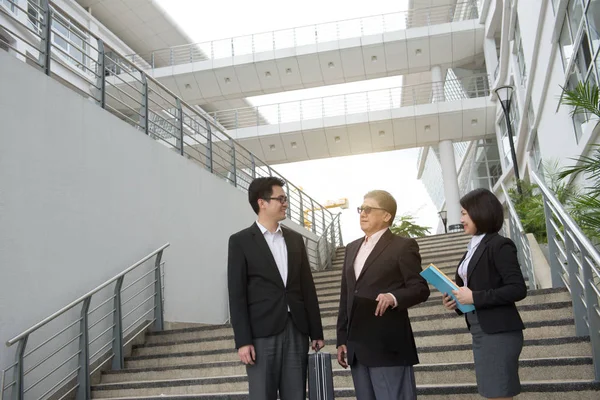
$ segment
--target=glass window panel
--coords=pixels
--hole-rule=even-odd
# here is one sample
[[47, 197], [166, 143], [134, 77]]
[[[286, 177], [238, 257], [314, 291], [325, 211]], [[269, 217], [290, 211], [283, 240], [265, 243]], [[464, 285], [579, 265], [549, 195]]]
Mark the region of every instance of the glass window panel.
[[583, 18], [583, 6], [580, 0], [570, 0], [568, 7], [568, 14], [570, 23], [571, 33], [571, 37], [576, 37], [576, 35], [580, 26], [581, 22]]
[[565, 18], [561, 32], [560, 40], [559, 40], [563, 64], [563, 68], [565, 71], [571, 58], [573, 53], [573, 42], [570, 35], [568, 25], [568, 20]]
[[600, 0], [591, 0], [586, 13], [589, 31], [589, 35], [592, 46], [592, 51], [595, 53], [600, 46]]

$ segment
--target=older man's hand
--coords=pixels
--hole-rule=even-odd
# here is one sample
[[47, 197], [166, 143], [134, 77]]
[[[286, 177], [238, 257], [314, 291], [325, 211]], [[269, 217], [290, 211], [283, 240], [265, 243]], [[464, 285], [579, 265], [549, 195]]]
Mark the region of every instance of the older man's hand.
[[378, 303], [375, 313], [376, 316], [382, 316], [389, 307], [394, 307], [395, 303], [394, 297], [390, 294], [389, 293], [385, 294], [379, 294], [376, 299]]

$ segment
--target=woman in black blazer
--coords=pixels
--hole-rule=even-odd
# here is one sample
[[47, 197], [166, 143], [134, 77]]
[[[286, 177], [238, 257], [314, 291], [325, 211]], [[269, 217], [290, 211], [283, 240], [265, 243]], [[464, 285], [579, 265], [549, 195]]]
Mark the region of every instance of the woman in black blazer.
[[[503, 207], [495, 195], [486, 189], [477, 189], [465, 195], [461, 200], [461, 221], [467, 234], [473, 235], [466, 253], [458, 266], [455, 279], [460, 289], [452, 292], [461, 304], [473, 304], [476, 310], [465, 314], [467, 325], [472, 335], [473, 350], [477, 383], [479, 394], [487, 399], [510, 399], [520, 393], [520, 382], [518, 374], [518, 359], [523, 346], [523, 332], [524, 326], [514, 303], [526, 298], [527, 290], [518, 260], [516, 246], [511, 240], [498, 234], [503, 224]], [[443, 294], [443, 306], [449, 310], [456, 310], [456, 303], [450, 296]]]

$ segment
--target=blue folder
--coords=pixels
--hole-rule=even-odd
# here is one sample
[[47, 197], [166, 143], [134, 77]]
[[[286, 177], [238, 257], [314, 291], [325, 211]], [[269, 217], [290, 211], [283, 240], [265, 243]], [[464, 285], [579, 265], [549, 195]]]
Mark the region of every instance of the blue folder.
[[448, 294], [450, 296], [456, 301], [457, 308], [464, 313], [470, 312], [475, 310], [475, 307], [472, 305], [464, 305], [458, 302], [455, 297], [452, 293], [453, 290], [458, 290], [458, 286], [445, 274], [441, 271], [434, 265], [430, 264], [427, 268], [423, 270], [420, 274], [428, 283], [432, 285], [442, 293]]

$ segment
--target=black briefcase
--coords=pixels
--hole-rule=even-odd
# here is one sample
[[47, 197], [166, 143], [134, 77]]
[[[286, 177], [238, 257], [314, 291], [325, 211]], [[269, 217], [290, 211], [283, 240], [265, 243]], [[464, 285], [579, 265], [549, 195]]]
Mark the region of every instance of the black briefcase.
[[309, 354], [308, 363], [308, 388], [309, 400], [329, 400], [334, 399], [333, 380], [331, 358], [331, 353], [318, 352]]

